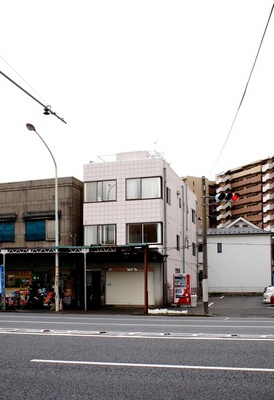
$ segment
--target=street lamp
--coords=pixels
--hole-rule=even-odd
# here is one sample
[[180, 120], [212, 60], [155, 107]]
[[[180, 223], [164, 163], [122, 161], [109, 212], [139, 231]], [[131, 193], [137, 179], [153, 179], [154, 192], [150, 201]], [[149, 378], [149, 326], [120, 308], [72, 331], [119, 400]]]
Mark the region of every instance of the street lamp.
[[55, 168], [55, 311], [58, 312], [60, 308], [59, 305], [59, 255], [58, 251], [59, 241], [59, 235], [58, 212], [58, 185], [57, 168], [57, 164], [53, 155], [50, 149], [46, 143], [37, 131], [33, 124], [27, 123], [26, 126], [28, 130], [33, 131], [35, 132], [42, 141], [48, 150], [53, 160]]

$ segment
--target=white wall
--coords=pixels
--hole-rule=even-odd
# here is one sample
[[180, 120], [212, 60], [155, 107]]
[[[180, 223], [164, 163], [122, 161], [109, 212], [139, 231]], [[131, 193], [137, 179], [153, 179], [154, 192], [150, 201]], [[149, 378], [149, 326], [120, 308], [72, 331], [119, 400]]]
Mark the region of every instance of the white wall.
[[117, 179], [117, 201], [113, 202], [91, 203], [84, 204], [84, 225], [109, 224], [116, 224], [117, 228], [117, 245], [124, 245], [126, 242], [126, 224], [138, 222], [158, 222], [162, 221], [163, 211], [163, 201], [158, 199], [136, 200], [126, 201], [125, 196], [125, 183], [126, 178], [133, 177], [162, 176], [163, 170], [163, 159], [149, 159], [116, 161], [107, 163], [99, 163], [89, 164], [84, 167], [84, 181], [108, 180]]
[[[197, 199], [195, 194], [189, 189], [184, 181], [172, 170], [167, 162], [161, 158], [132, 158], [128, 156], [118, 157], [117, 161], [93, 163], [84, 166], [84, 182], [100, 180], [117, 179], [117, 202], [84, 203], [84, 225], [109, 224], [117, 224], [117, 245], [126, 245], [126, 224], [137, 222], [162, 222], [167, 235], [163, 237], [163, 245], [156, 246], [168, 254], [167, 263], [167, 281], [171, 288], [173, 284], [173, 275], [176, 271], [185, 272], [191, 275], [191, 286], [197, 288], [197, 257], [192, 255], [192, 243], [197, 244], [197, 221], [192, 222], [192, 209], [196, 210]], [[171, 206], [165, 202], [165, 192], [162, 199], [150, 199], [125, 201], [125, 186], [126, 178], [147, 176], [162, 176], [164, 188], [168, 187], [171, 191]], [[176, 247], [176, 235], [180, 236], [180, 251]], [[189, 247], [184, 249], [186, 242], [187, 237]], [[179, 197], [181, 201], [181, 207], [179, 207]]]
[[[208, 283], [210, 292], [261, 292], [271, 281], [271, 255], [270, 236], [263, 234], [250, 234], [244, 235], [220, 235], [208, 236], [207, 240], [208, 244]], [[217, 253], [217, 242], [222, 243], [222, 253]]]

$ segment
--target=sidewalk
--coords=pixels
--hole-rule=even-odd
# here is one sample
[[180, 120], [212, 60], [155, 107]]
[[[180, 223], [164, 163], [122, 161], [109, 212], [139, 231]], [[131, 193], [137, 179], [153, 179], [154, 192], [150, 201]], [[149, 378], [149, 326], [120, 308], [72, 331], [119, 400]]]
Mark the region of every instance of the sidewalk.
[[[262, 296], [223, 296], [219, 297], [210, 297], [208, 304], [208, 314], [204, 314], [204, 304], [202, 300], [198, 300], [197, 307], [183, 306], [178, 307], [178, 306], [163, 308], [148, 308], [148, 315], [186, 316], [221, 317], [231, 317], [240, 318], [255, 317], [274, 318], [274, 306], [265, 304], [262, 301]], [[129, 315], [146, 315], [144, 308], [140, 307], [126, 307], [106, 306], [99, 309], [86, 311], [88, 313], [92, 314]]]
[[[91, 309], [86, 311], [82, 310], [64, 310], [57, 312], [61, 314], [79, 314], [100, 315], [154, 315], [186, 317], [209, 317], [240, 318], [274, 318], [274, 305], [270, 305], [262, 303], [262, 296], [215, 296], [209, 298], [208, 307], [208, 314], [205, 314], [203, 301], [199, 299], [196, 307], [186, 306], [176, 306], [164, 308], [148, 308], [148, 313], [146, 314], [144, 307], [133, 307], [106, 306], [96, 309]], [[54, 311], [41, 309], [37, 309], [29, 310], [20, 310], [22, 311], [8, 310], [7, 311], [26, 313], [40, 313], [54, 313]]]

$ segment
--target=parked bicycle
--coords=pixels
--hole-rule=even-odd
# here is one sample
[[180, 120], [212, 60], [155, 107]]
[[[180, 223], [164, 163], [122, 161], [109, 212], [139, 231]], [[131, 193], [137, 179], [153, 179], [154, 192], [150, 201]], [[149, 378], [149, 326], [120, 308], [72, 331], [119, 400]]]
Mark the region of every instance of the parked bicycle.
[[4, 295], [0, 295], [0, 310], [4, 310], [5, 308], [5, 306]]
[[54, 306], [55, 300], [55, 292], [48, 292], [45, 290], [34, 290], [28, 288], [27, 290], [17, 289], [12, 291], [8, 296], [0, 295], [0, 310], [13, 310], [20, 311], [26, 309], [46, 309], [44, 308], [50, 309]]
[[16, 311], [22, 310], [28, 307], [28, 296], [27, 291], [16, 290], [12, 292], [11, 293], [9, 297], [5, 297], [5, 308], [4, 305], [4, 296], [2, 296], [1, 301], [1, 309], [11, 309], [18, 310]]

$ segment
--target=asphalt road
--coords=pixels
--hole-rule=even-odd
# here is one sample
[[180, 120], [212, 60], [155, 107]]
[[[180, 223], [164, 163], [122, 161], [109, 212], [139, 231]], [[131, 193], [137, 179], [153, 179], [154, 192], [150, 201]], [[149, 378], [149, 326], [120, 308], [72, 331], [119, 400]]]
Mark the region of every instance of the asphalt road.
[[[253, 317], [274, 318], [274, 305], [269, 305], [262, 303], [263, 296], [228, 296], [223, 295], [219, 296], [213, 296], [209, 297], [208, 306], [208, 316], [231, 317], [240, 317], [238, 318]], [[95, 314], [100, 314], [104, 315], [108, 314], [112, 315], [125, 314], [144, 314], [144, 308], [134, 308], [104, 307], [98, 310], [91, 310], [90, 313]], [[204, 315], [204, 304], [201, 298], [197, 303], [197, 307], [182, 306], [180, 307], [175, 306], [167, 308], [168, 311], [176, 313], [177, 312], [183, 313], [183, 316]], [[148, 312], [154, 312], [158, 310], [152, 309]], [[165, 311], [166, 309], [159, 309], [159, 311]]]
[[[209, 312], [215, 316], [236, 317], [244, 318], [245, 317], [274, 317], [274, 305], [270, 305], [264, 304], [262, 300], [264, 296], [214, 296], [209, 298]], [[197, 312], [199, 308], [202, 312], [203, 303], [200, 301], [198, 305]]]
[[252, 316], [243, 318], [226, 316], [210, 318], [195, 316], [189, 318], [173, 316], [80, 314], [64, 313], [7, 313], [0, 313], [0, 346], [1, 362], [0, 399], [26, 399], [30, 400], [73, 399], [113, 399], [117, 400], [140, 399], [221, 400], [242, 399], [255, 400], [268, 398], [273, 391], [274, 373], [273, 357], [274, 345], [274, 319], [268, 316], [256, 318]]

